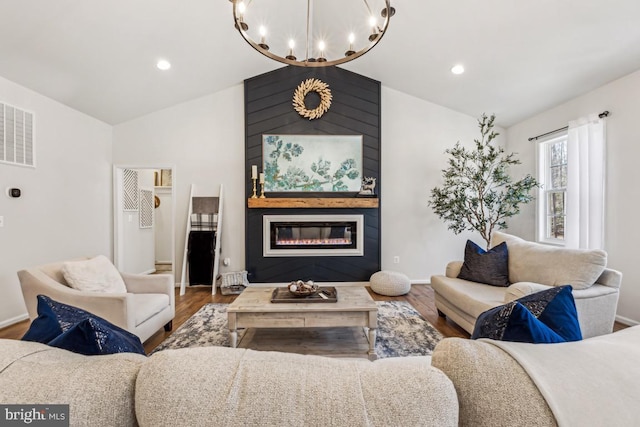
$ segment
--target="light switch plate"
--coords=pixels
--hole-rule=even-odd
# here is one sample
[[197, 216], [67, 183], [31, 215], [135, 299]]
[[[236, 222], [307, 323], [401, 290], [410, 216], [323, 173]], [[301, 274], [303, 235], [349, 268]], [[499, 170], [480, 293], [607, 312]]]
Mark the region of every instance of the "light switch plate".
[[4, 216], [0, 216], [0, 227], [4, 227]]

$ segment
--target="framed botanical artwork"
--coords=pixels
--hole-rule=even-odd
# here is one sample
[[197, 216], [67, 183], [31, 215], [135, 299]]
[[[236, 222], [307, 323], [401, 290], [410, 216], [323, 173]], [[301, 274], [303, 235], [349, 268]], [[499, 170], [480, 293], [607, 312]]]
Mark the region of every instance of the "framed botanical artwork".
[[362, 135], [263, 135], [263, 167], [265, 183], [264, 192], [358, 192], [361, 188], [362, 170]]

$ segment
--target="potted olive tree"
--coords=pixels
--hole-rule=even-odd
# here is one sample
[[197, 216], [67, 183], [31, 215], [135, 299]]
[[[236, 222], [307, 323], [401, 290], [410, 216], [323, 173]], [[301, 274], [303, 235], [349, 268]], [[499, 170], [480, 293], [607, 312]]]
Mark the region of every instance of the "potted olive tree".
[[482, 138], [474, 140], [475, 145], [473, 149], [467, 149], [457, 142], [454, 147], [444, 152], [449, 155], [448, 168], [443, 170], [444, 185], [432, 189], [429, 203], [436, 215], [447, 223], [450, 230], [457, 234], [465, 230], [478, 231], [489, 249], [492, 233], [496, 229], [506, 229], [506, 219], [519, 213], [521, 204], [526, 204], [534, 198], [529, 192], [540, 184], [529, 174], [514, 183], [508, 172], [509, 166], [520, 164], [513, 153], [506, 155], [503, 148], [495, 145], [495, 139], [499, 134], [494, 129], [495, 114], [488, 117], [484, 114], [478, 121]]

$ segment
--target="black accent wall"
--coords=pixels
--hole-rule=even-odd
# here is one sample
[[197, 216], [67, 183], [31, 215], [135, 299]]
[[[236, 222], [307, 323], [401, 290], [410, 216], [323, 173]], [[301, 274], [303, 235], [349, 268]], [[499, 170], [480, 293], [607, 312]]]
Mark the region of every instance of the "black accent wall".
[[[251, 164], [262, 168], [262, 134], [363, 135], [363, 175], [376, 178], [380, 182], [381, 131], [380, 82], [336, 67], [312, 68], [288, 66], [244, 81], [245, 109], [245, 156], [246, 198], [252, 197]], [[350, 281], [368, 281], [371, 275], [380, 269], [380, 241], [381, 229], [380, 208], [354, 209], [335, 208], [311, 209], [275, 209], [247, 208], [246, 221], [246, 263], [250, 282], [286, 282], [299, 279], [307, 280], [343, 282]], [[365, 225], [364, 237], [365, 243], [364, 256], [330, 257], [262, 257], [262, 216], [266, 214], [300, 214], [364, 214]], [[333, 97], [330, 109], [320, 119], [309, 120], [299, 115], [294, 109], [292, 103], [293, 94], [299, 84], [309, 78], [317, 78], [328, 84]], [[355, 197], [355, 193], [304, 192], [300, 193], [267, 193], [266, 198], [285, 197]], [[313, 109], [320, 103], [316, 93], [306, 97], [306, 108]], [[375, 190], [380, 198], [379, 184]]]

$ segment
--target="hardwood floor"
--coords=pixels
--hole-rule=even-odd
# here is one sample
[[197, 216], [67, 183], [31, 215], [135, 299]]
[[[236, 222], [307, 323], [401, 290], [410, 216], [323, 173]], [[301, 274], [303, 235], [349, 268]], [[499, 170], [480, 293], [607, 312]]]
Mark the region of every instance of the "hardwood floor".
[[[407, 295], [395, 297], [384, 296], [373, 293], [368, 286], [367, 289], [375, 301], [407, 301], [427, 320], [446, 337], [456, 337], [469, 338], [469, 334], [457, 325], [449, 320], [438, 316], [435, 306], [432, 288], [428, 285], [413, 285], [411, 290]], [[188, 287], [184, 296], [179, 296], [179, 289], [176, 287], [176, 315], [173, 321], [173, 327], [174, 331], [203, 306], [208, 303], [231, 303], [236, 299], [235, 295], [224, 296], [219, 293], [211, 295], [211, 287]], [[29, 327], [30, 321], [26, 320], [0, 330], [0, 338], [20, 339]], [[145, 351], [150, 352], [172, 333], [161, 329], [144, 343]], [[614, 326], [614, 331], [627, 327], [617, 322]]]

